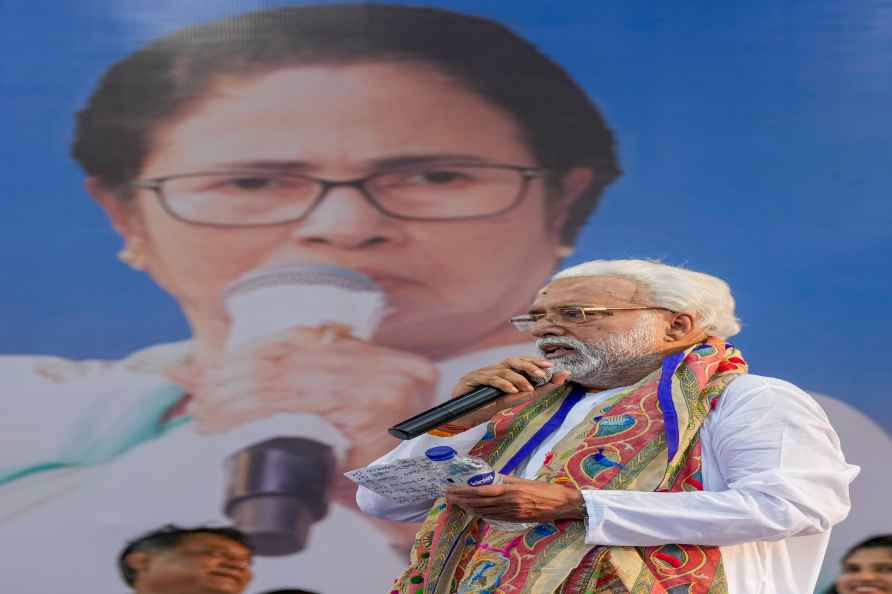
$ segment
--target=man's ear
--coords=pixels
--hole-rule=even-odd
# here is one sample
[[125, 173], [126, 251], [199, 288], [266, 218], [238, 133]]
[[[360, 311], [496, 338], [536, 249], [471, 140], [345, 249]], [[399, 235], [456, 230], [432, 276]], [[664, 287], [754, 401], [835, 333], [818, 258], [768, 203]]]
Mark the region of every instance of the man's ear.
[[150, 564], [151, 558], [150, 554], [144, 551], [133, 551], [124, 558], [124, 563], [134, 571], [138, 573], [146, 570]]
[[143, 232], [132, 203], [121, 199], [117, 193], [107, 188], [96, 177], [89, 177], [84, 181], [85, 189], [89, 194], [100, 206], [108, 217], [113, 227], [126, 241], [131, 239], [142, 238]]
[[674, 313], [665, 334], [667, 341], [674, 342], [687, 340], [696, 330], [696, 325], [693, 316], [687, 313]]
[[[552, 189], [553, 195], [549, 197], [548, 212], [548, 221], [549, 229], [555, 241], [560, 244], [562, 240], [562, 231], [570, 215], [571, 207], [579, 197], [591, 184], [594, 178], [591, 168], [585, 167], [574, 167], [563, 174], [557, 182], [557, 188]], [[572, 245], [568, 246], [563, 246], [568, 252], [572, 251]]]

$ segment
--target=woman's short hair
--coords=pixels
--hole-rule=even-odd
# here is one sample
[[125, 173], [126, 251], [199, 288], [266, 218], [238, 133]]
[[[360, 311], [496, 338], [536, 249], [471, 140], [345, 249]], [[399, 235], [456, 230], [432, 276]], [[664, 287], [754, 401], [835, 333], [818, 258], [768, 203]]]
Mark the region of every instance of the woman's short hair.
[[494, 21], [439, 9], [375, 4], [298, 6], [258, 11], [182, 29], [153, 42], [108, 68], [84, 108], [77, 113], [72, 155], [88, 174], [110, 189], [123, 188], [137, 177], [150, 151], [152, 131], [182, 115], [191, 106], [203, 100], [205, 91], [220, 76], [252, 76], [299, 65], [338, 64], [388, 61], [405, 62], [438, 69], [512, 116], [520, 125], [539, 166], [552, 170], [556, 176], [573, 167], [591, 167], [595, 178], [585, 192], [570, 206], [561, 242], [571, 244], [598, 202], [604, 188], [620, 175], [613, 135], [595, 105], [573, 79], [529, 42]]
[[728, 284], [719, 278], [706, 274], [654, 261], [627, 259], [623, 260], [592, 260], [563, 270], [554, 275], [552, 280], [576, 277], [614, 277], [627, 279], [638, 283], [650, 305], [661, 307], [674, 311], [693, 314], [699, 326], [712, 335], [725, 338], [736, 335], [742, 327], [735, 315], [735, 302]]

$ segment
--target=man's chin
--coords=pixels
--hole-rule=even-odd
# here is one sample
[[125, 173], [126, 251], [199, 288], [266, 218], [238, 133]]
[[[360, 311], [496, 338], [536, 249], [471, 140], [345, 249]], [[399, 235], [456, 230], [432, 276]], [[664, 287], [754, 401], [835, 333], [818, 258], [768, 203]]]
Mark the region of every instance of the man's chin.
[[563, 364], [558, 360], [552, 360], [554, 364], [552, 369], [554, 373], [561, 371], [569, 372], [570, 374], [568, 380], [575, 381], [586, 377], [592, 374], [592, 371], [587, 369], [583, 369], [578, 365], [566, 362]]
[[204, 579], [209, 591], [218, 592], [225, 594], [236, 594], [240, 593], [246, 588], [247, 584], [244, 579], [233, 576], [218, 574], [211, 574]]

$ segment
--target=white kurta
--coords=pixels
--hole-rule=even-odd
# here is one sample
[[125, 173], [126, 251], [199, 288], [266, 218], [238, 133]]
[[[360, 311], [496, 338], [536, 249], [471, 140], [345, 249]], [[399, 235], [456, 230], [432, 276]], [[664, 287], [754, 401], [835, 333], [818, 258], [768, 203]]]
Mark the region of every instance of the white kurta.
[[[845, 462], [837, 436], [823, 411], [809, 395], [786, 381], [746, 374], [732, 381], [701, 429], [703, 491], [668, 493], [621, 491], [584, 491], [589, 520], [586, 542], [595, 545], [645, 546], [672, 543], [720, 545], [730, 594], [810, 594], [814, 588], [833, 525], [845, 518], [850, 508], [849, 485], [860, 469]], [[421, 455], [430, 446], [447, 444], [464, 454], [483, 436], [484, 424], [452, 438], [421, 437], [405, 442], [375, 463]], [[430, 504], [399, 506], [363, 488], [356, 494], [359, 507], [371, 515], [403, 521], [423, 519]], [[520, 475], [532, 479], [550, 447], [610, 394], [588, 394], [572, 410], [556, 434], [534, 452]]]

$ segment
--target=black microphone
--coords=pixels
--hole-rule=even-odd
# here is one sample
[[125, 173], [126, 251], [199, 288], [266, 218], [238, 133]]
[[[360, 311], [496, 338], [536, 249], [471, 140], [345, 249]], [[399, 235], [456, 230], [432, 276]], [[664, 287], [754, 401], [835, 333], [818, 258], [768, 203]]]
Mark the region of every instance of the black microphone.
[[[481, 386], [466, 393], [456, 397], [397, 424], [389, 428], [388, 432], [393, 436], [403, 440], [411, 439], [423, 434], [434, 428], [460, 417], [497, 399], [507, 393], [491, 386]], [[546, 368], [542, 370], [547, 377], [541, 378], [528, 378], [537, 388], [548, 383], [551, 379], [553, 372], [553, 368]]]

